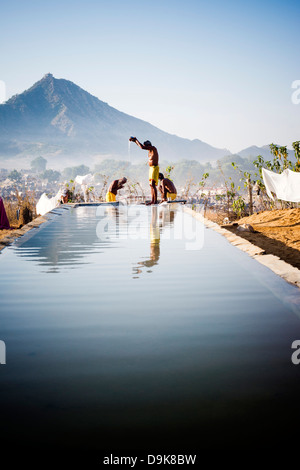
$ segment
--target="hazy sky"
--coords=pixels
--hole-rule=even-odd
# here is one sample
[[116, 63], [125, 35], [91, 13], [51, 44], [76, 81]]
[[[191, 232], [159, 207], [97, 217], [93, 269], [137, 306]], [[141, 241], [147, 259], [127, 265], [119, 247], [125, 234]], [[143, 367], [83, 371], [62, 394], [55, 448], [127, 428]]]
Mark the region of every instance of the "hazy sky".
[[300, 79], [300, 32], [299, 23], [300, 1], [281, 1], [154, 0], [148, 1], [98, 0], [11, 1], [0, 1], [0, 79], [6, 83], [6, 98], [23, 91], [50, 71], [56, 78], [69, 79], [117, 109], [147, 121], [168, 132], [192, 139], [197, 138], [217, 147], [227, 148], [233, 152], [251, 145], [264, 145], [272, 142], [290, 146], [292, 142], [300, 139], [300, 104], [292, 104], [292, 82]]

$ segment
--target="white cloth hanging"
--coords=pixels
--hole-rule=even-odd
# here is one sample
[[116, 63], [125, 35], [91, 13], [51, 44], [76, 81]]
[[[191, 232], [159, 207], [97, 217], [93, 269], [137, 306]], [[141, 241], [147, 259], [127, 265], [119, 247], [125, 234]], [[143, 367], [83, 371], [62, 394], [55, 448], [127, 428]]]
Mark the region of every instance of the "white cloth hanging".
[[278, 199], [290, 202], [300, 202], [300, 173], [292, 171], [288, 169], [284, 170], [280, 175], [269, 170], [263, 168], [262, 171], [263, 178], [267, 193], [270, 198], [274, 200], [272, 193], [273, 191]]
[[86, 202], [88, 202], [88, 197], [87, 192], [88, 186], [94, 181], [94, 177], [92, 174], [88, 174], [86, 175], [77, 175], [74, 181], [76, 183], [81, 185], [81, 190], [83, 194], [85, 203]]
[[81, 175], [77, 175], [75, 179], [75, 183], [77, 183], [81, 185], [88, 185], [92, 183], [94, 179], [93, 175], [92, 174], [88, 174], [83, 176]]
[[36, 213], [40, 215], [43, 215], [52, 210], [60, 205], [61, 199], [61, 198], [64, 194], [65, 189], [60, 189], [56, 195], [54, 197], [50, 198], [49, 199], [45, 192], [41, 196], [37, 204], [36, 205]]

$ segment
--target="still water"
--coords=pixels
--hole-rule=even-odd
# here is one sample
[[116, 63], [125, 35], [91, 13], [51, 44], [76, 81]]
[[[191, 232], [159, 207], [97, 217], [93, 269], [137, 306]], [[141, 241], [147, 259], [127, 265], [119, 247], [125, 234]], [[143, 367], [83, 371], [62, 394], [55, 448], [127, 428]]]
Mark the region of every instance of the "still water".
[[184, 213], [181, 206], [171, 204], [165, 207], [83, 207], [57, 209], [47, 223], [25, 235], [0, 254], [0, 339], [6, 343], [6, 365], [0, 365], [0, 407], [2, 442], [14, 443], [17, 448], [34, 448], [69, 451], [77, 449], [101, 452], [133, 449], [184, 452], [188, 450], [239, 448], [274, 448], [292, 442], [299, 417], [300, 367], [291, 363], [292, 342], [300, 338], [299, 291], [229, 244], [227, 240]]

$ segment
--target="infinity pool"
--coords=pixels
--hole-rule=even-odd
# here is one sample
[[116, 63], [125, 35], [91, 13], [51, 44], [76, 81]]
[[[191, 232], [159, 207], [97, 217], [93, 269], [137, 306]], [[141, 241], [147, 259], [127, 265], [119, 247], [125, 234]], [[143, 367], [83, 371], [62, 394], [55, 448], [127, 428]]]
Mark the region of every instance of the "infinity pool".
[[6, 343], [6, 365], [0, 365], [0, 407], [2, 443], [14, 443], [15, 448], [74, 451], [79, 449], [98, 453], [137, 449], [143, 451], [199, 451], [203, 449], [274, 448], [291, 443], [296, 437], [296, 425], [299, 418], [300, 368], [291, 362], [292, 342], [300, 338], [299, 291], [229, 244], [227, 240], [191, 217], [179, 206], [170, 204], [165, 207], [83, 207], [57, 209], [45, 224], [22, 237], [0, 254], [0, 339]]

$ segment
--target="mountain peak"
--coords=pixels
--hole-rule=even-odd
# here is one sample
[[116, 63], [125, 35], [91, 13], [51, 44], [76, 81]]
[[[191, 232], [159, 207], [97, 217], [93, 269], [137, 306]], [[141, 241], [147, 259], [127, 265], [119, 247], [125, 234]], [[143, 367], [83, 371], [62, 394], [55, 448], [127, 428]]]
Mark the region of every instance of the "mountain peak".
[[34, 84], [29, 90], [36, 88], [38, 86], [49, 86], [49, 85], [53, 87], [54, 83], [55, 82], [57, 81], [54, 76], [50, 73], [46, 73], [40, 80], [35, 83]]
[[51, 73], [46, 73], [48, 74], [45, 74], [39, 82], [36, 83], [39, 83], [44, 82], [48, 83], [52, 83], [53, 82], [55, 78], [54, 77]]
[[[47, 73], [37, 82], [33, 86], [22, 93], [13, 97], [0, 107], [0, 158], [8, 149], [11, 155], [25, 154], [37, 152], [46, 156], [56, 154], [81, 158], [93, 155], [112, 155], [118, 158], [127, 158], [128, 146], [128, 136], [138, 134], [140, 138], [144, 135], [158, 146], [161, 158], [171, 161], [186, 157], [202, 161], [215, 160], [224, 156], [224, 151], [213, 147], [197, 139], [193, 141], [168, 134], [145, 122], [121, 112], [100, 100], [69, 80], [53, 77], [52, 73]], [[136, 150], [132, 149], [132, 156]]]

